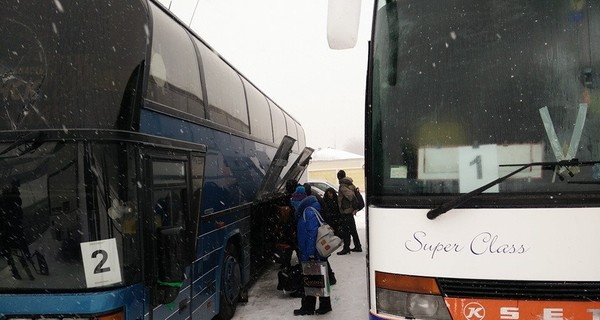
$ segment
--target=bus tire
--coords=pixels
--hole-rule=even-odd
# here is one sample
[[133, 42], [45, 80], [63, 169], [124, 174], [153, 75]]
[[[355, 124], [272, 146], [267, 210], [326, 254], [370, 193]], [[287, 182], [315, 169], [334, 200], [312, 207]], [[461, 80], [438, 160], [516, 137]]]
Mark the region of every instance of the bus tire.
[[228, 320], [232, 318], [235, 313], [242, 289], [241, 284], [241, 272], [239, 260], [239, 255], [236, 247], [231, 243], [229, 243], [226, 248], [223, 261], [223, 265], [221, 277], [220, 294], [220, 304], [219, 313], [217, 319], [222, 320]]

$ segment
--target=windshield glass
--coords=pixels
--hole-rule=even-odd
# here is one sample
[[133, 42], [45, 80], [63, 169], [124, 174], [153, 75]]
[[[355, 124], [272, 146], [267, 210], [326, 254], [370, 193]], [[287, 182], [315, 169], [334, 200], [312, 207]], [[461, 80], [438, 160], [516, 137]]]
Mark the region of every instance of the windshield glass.
[[[148, 38], [148, 12], [144, 1], [92, 1], [71, 2], [63, 7], [60, 1], [31, 2], [27, 1], [3, 1], [0, 17], [0, 84], [0, 130], [17, 130], [59, 128], [129, 128], [133, 110], [137, 78], [146, 55]], [[90, 19], [90, 17], [102, 17], [102, 19]]]
[[[504, 165], [537, 162], [552, 162], [575, 158], [584, 161], [600, 160], [600, 63], [600, 6], [589, 1], [455, 0], [405, 1], [380, 0], [376, 9], [372, 73], [372, 120], [370, 124], [371, 183], [369, 192], [374, 195], [447, 195], [469, 192], [518, 168]], [[580, 193], [600, 190], [600, 165], [575, 168], [565, 168], [533, 166], [488, 189], [487, 193]]]
[[[140, 279], [140, 248], [137, 229], [136, 191], [133, 152], [127, 145], [74, 142], [44, 142], [21, 156], [24, 145], [14, 148], [0, 156], [0, 291], [70, 289], [75, 290], [93, 287], [122, 285]], [[5, 150], [10, 144], [0, 142], [0, 150]]]

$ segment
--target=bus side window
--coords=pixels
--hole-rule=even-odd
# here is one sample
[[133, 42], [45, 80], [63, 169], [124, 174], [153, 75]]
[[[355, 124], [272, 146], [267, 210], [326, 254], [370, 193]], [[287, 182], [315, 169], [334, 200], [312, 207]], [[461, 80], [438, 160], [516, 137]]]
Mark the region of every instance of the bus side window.
[[282, 110], [272, 101], [268, 100], [269, 104], [271, 108], [271, 114], [273, 129], [274, 139], [275, 143], [279, 144], [282, 141], [283, 137], [287, 135], [287, 131], [285, 121], [285, 117]]
[[[287, 135], [290, 136], [298, 141], [298, 134], [295, 122], [290, 116], [286, 114], [285, 117], [285, 121], [287, 129]], [[299, 147], [299, 143], [296, 143], [294, 147], [295, 151], [301, 151]]]
[[296, 124], [298, 135], [297, 139], [298, 143], [297, 142], [298, 150], [302, 150], [306, 147], [306, 143], [305, 134], [304, 130], [300, 124], [296, 122]]
[[204, 44], [200, 42], [196, 42], [201, 56], [207, 92], [207, 118], [214, 122], [245, 133], [250, 133], [248, 113], [244, 89], [241, 78], [235, 70]]
[[152, 54], [150, 64], [150, 78], [148, 84], [148, 98], [163, 105], [204, 118], [204, 105], [202, 89], [200, 78], [200, 71], [196, 54], [193, 44], [187, 32], [159, 8], [153, 5], [154, 20]]
[[267, 99], [259, 90], [246, 80], [244, 78], [243, 81], [246, 93], [248, 105], [250, 121], [250, 133], [254, 136], [269, 142], [273, 142], [273, 132], [271, 124], [272, 123], [269, 105]]

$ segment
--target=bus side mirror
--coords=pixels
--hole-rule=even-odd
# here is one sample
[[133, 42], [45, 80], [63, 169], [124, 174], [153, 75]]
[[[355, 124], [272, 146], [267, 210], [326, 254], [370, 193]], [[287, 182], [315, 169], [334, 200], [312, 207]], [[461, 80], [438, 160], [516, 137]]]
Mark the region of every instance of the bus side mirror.
[[157, 289], [155, 293], [155, 302], [159, 304], [169, 303], [175, 300], [179, 293], [182, 283], [185, 279], [185, 258], [184, 247], [185, 249], [183, 228], [179, 226], [175, 227], [172, 226], [168, 227], [163, 227], [158, 229], [158, 252], [157, 256], [158, 260], [158, 274]]
[[328, 5], [327, 28], [327, 35], [328, 43], [330, 48], [339, 50], [353, 48], [356, 44], [358, 36], [361, 6], [361, 0], [329, 0]]

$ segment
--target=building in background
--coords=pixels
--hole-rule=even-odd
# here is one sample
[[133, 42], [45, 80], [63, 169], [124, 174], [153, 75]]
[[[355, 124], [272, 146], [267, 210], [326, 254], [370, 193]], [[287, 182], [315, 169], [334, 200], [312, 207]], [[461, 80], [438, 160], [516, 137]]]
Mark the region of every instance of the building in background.
[[352, 178], [356, 186], [360, 188], [361, 191], [365, 192], [364, 156], [344, 151], [328, 148], [326, 149], [317, 149], [312, 155], [312, 159], [308, 168], [308, 181], [327, 181], [338, 187], [337, 170], [344, 170], [348, 176]]

